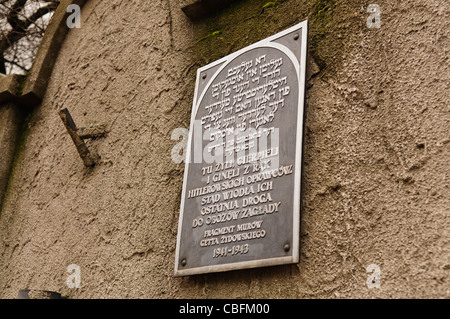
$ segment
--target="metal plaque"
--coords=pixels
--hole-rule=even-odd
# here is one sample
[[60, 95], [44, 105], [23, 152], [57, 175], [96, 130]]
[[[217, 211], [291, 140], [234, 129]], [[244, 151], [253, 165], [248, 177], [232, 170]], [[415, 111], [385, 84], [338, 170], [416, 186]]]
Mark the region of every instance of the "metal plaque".
[[175, 261], [175, 275], [180, 276], [283, 264], [299, 262], [300, 207], [303, 121], [307, 43], [307, 20], [299, 24], [212, 63], [198, 70], [187, 149]]

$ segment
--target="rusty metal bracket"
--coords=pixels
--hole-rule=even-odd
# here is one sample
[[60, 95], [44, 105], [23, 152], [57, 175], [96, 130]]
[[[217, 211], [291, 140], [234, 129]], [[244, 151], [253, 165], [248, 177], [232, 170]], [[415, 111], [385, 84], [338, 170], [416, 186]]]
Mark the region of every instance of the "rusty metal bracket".
[[82, 159], [86, 167], [92, 167], [99, 161], [100, 157], [95, 151], [89, 150], [84, 141], [85, 139], [96, 138], [104, 136], [106, 129], [105, 125], [93, 126], [85, 128], [77, 128], [75, 123], [67, 108], [63, 108], [58, 113], [74, 143], [80, 156]]

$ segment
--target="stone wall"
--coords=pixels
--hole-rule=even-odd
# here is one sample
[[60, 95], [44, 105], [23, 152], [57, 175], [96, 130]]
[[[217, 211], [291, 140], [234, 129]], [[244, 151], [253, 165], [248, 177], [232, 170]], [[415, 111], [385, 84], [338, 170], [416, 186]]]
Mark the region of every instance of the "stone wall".
[[[368, 2], [357, 0], [262, 1], [258, 0], [235, 1], [219, 11], [191, 20], [180, 8], [187, 1], [165, 0], [146, 1], [88, 0], [82, 9], [82, 28], [69, 31], [62, 46], [42, 102], [26, 121], [23, 144], [15, 158], [0, 216], [0, 298], [16, 298], [20, 288], [57, 291], [70, 298], [418, 298], [449, 297], [449, 159], [450, 154], [448, 72], [449, 4], [443, 1], [378, 1], [381, 11], [381, 28], [370, 29], [366, 24]], [[170, 139], [175, 128], [188, 128], [197, 68], [306, 19], [310, 27], [302, 202], [300, 258], [299, 264], [178, 278], [172, 277], [184, 166], [171, 161], [171, 150], [177, 142]], [[85, 168], [58, 115], [58, 109], [69, 108], [77, 125], [105, 124], [108, 128], [107, 136], [86, 142], [102, 158], [94, 168]], [[66, 286], [67, 268], [71, 263], [81, 267], [81, 289], [71, 289]], [[377, 263], [381, 271], [381, 288], [368, 289], [366, 267]]]

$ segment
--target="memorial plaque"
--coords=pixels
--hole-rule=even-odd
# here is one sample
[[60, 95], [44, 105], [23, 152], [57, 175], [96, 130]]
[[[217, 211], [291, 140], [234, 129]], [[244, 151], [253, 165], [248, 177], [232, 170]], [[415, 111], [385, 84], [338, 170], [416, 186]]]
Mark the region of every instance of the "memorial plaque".
[[198, 70], [187, 149], [175, 262], [175, 275], [180, 276], [293, 263], [299, 262], [300, 207], [303, 122], [307, 43], [307, 20], [299, 24], [203, 67]]

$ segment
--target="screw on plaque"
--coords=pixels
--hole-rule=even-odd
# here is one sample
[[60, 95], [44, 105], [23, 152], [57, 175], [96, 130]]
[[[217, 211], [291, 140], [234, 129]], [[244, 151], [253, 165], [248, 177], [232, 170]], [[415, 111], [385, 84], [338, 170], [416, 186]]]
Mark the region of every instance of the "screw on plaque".
[[89, 150], [84, 141], [86, 139], [101, 137], [105, 135], [105, 125], [93, 126], [86, 128], [77, 128], [73, 119], [67, 108], [63, 108], [58, 113], [74, 143], [80, 156], [84, 163], [85, 167], [93, 167], [100, 158], [98, 154], [95, 151]]
[[184, 259], [181, 261], [181, 265], [183, 266], [186, 266], [187, 262], [186, 259]]
[[284, 246], [284, 250], [285, 252], [289, 252], [290, 250], [290, 245], [289, 244], [285, 244]]
[[299, 39], [299, 35], [297, 32], [294, 36], [294, 40], [298, 40]]

